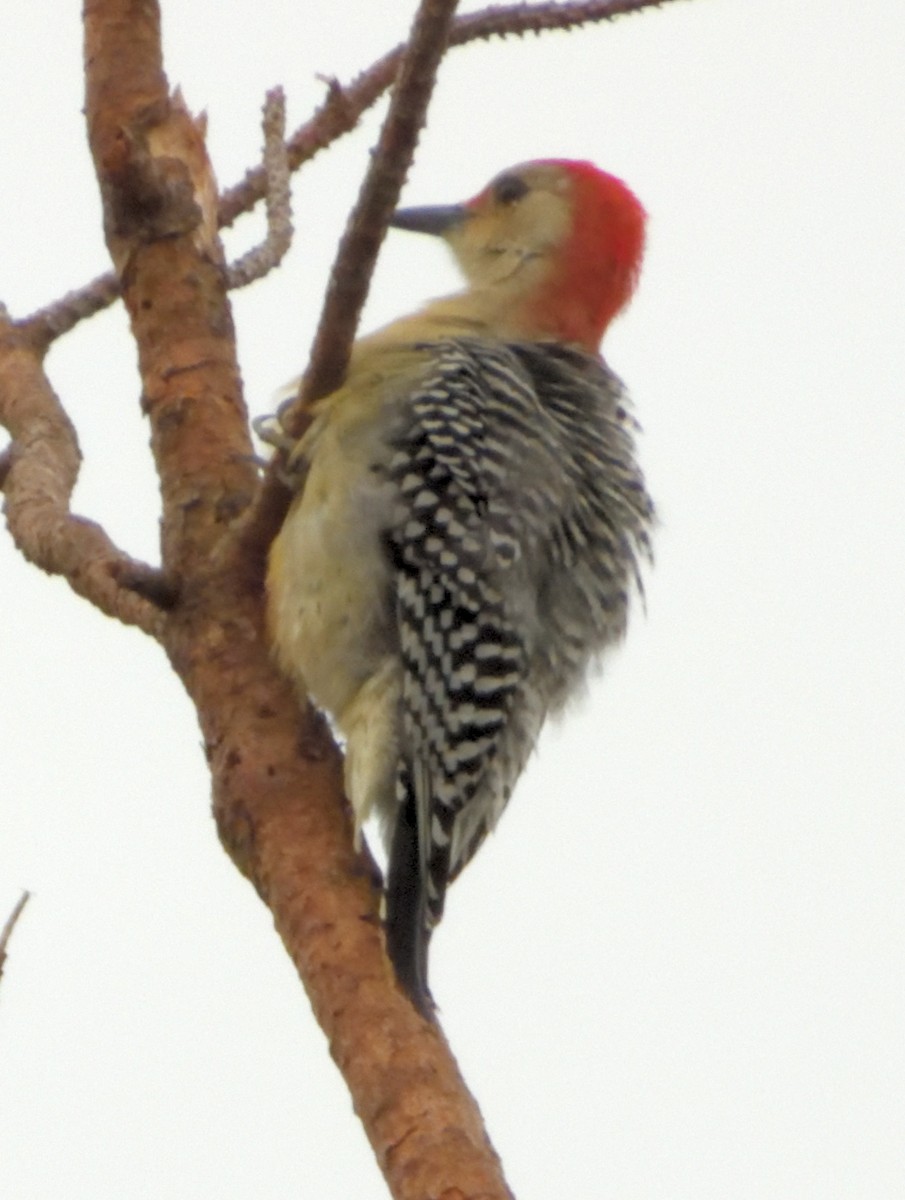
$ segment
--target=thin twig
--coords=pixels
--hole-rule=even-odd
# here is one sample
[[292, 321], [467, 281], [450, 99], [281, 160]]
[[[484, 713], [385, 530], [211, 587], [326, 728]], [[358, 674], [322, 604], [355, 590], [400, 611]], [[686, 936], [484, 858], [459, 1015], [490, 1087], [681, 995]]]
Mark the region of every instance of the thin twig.
[[228, 288], [233, 289], [242, 287], [262, 277], [278, 266], [290, 248], [293, 234], [290, 184], [291, 176], [285, 140], [286, 103], [283, 88], [277, 87], [268, 92], [265, 99], [263, 121], [264, 145], [262, 158], [266, 182], [265, 200], [267, 224], [267, 233], [264, 241], [246, 253], [227, 269]]
[[83, 287], [68, 292], [48, 305], [27, 317], [21, 324], [31, 328], [38, 340], [46, 346], [69, 331], [77, 324], [110, 306], [120, 296], [119, 284], [115, 273], [111, 271], [99, 276]]
[[0, 932], [0, 978], [2, 978], [3, 970], [7, 956], [7, 946], [17, 922], [30, 896], [29, 892], [25, 890], [17, 902], [5, 924]]
[[[568, 30], [584, 24], [605, 21], [664, 4], [673, 0], [589, 0], [564, 4], [546, 0], [542, 3], [492, 6], [473, 13], [458, 16], [452, 23], [448, 46], [455, 47], [475, 41], [558, 29]], [[406, 48], [403, 43], [384, 54], [346, 86], [333, 83], [325, 100], [312, 116], [292, 134], [287, 144], [288, 159], [293, 172], [339, 138], [354, 129], [363, 115], [392, 85]], [[223, 192], [220, 199], [219, 216], [221, 227], [227, 227], [241, 214], [250, 210], [264, 195], [266, 185], [261, 167], [249, 171], [241, 182]]]

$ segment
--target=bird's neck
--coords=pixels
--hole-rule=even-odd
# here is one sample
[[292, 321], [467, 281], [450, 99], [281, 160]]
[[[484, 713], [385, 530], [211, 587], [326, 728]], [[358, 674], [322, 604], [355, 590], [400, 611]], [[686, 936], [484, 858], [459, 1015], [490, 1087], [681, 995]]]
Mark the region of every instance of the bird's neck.
[[401, 318], [362, 340], [363, 349], [377, 341], [383, 344], [466, 336], [487, 337], [531, 341], [551, 340], [579, 345], [592, 353], [597, 351], [601, 332], [579, 297], [575, 300], [549, 270], [547, 262], [525, 262], [520, 269], [509, 275], [430, 302], [417, 312]]

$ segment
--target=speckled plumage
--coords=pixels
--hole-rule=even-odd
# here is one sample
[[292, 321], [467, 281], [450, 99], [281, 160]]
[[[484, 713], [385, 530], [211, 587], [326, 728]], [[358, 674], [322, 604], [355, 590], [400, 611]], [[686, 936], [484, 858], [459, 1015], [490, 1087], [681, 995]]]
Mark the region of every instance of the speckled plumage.
[[346, 788], [360, 824], [376, 809], [388, 844], [387, 940], [398, 976], [418, 1004], [428, 1008], [427, 948], [431, 930], [442, 914], [447, 884], [461, 871], [499, 818], [543, 724], [582, 684], [591, 663], [624, 634], [629, 594], [647, 550], [653, 512], [634, 453], [634, 426], [620, 382], [590, 349], [537, 336], [497, 337], [493, 320], [464, 318], [443, 301], [416, 321], [408, 317], [358, 345], [346, 385], [320, 405], [314, 424], [295, 453], [309, 465], [305, 490], [296, 500], [272, 551], [268, 585], [270, 621], [279, 662], [331, 713], [347, 741]]

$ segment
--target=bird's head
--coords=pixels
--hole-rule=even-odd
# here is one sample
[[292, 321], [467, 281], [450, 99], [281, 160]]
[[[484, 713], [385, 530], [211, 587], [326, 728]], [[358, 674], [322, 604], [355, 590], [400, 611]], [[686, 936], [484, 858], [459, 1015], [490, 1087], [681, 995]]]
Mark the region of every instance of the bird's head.
[[502, 291], [528, 337], [549, 337], [596, 349], [610, 321], [628, 303], [637, 281], [643, 252], [646, 213], [626, 184], [586, 162], [550, 159], [524, 163], [500, 173], [472, 199], [456, 205], [400, 209], [390, 221], [396, 227], [439, 235], [447, 242], [472, 289]]

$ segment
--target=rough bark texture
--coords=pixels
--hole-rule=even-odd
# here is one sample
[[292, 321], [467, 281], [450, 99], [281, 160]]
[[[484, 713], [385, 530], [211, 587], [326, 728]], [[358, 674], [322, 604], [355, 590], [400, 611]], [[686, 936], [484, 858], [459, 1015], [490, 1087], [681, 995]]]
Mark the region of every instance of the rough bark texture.
[[139, 353], [143, 393], [164, 500], [162, 543], [164, 570], [176, 583], [178, 602], [167, 613], [160, 638], [197, 707], [213, 776], [215, 814], [224, 844], [272, 910], [278, 931], [299, 971], [394, 1197], [407, 1200], [428, 1196], [500, 1198], [509, 1195], [477, 1109], [438, 1028], [420, 1018], [396, 986], [383, 950], [376, 888], [366, 863], [353, 852], [349, 817], [342, 799], [341, 761], [321, 718], [309, 709], [300, 714], [298, 700], [270, 664], [262, 618], [263, 548], [232, 537], [229, 526], [248, 504], [256, 486], [238, 377], [222, 259], [213, 231], [212, 182], [196, 127], [178, 99], [169, 96], [160, 58], [158, 12], [148, 0], [92, 0], [86, 6], [87, 114], [91, 146], [104, 198], [106, 230]]
[[161, 615], [150, 603], [119, 583], [118, 571], [138, 572], [145, 568], [118, 550], [98, 524], [70, 513], [69, 504], [82, 460], [74, 428], [44, 374], [41, 351], [26, 334], [0, 315], [0, 419], [14, 439], [3, 468], [4, 508], [8, 526], [15, 543], [26, 558], [45, 571], [65, 576], [74, 590], [109, 615], [156, 635], [162, 631]]

